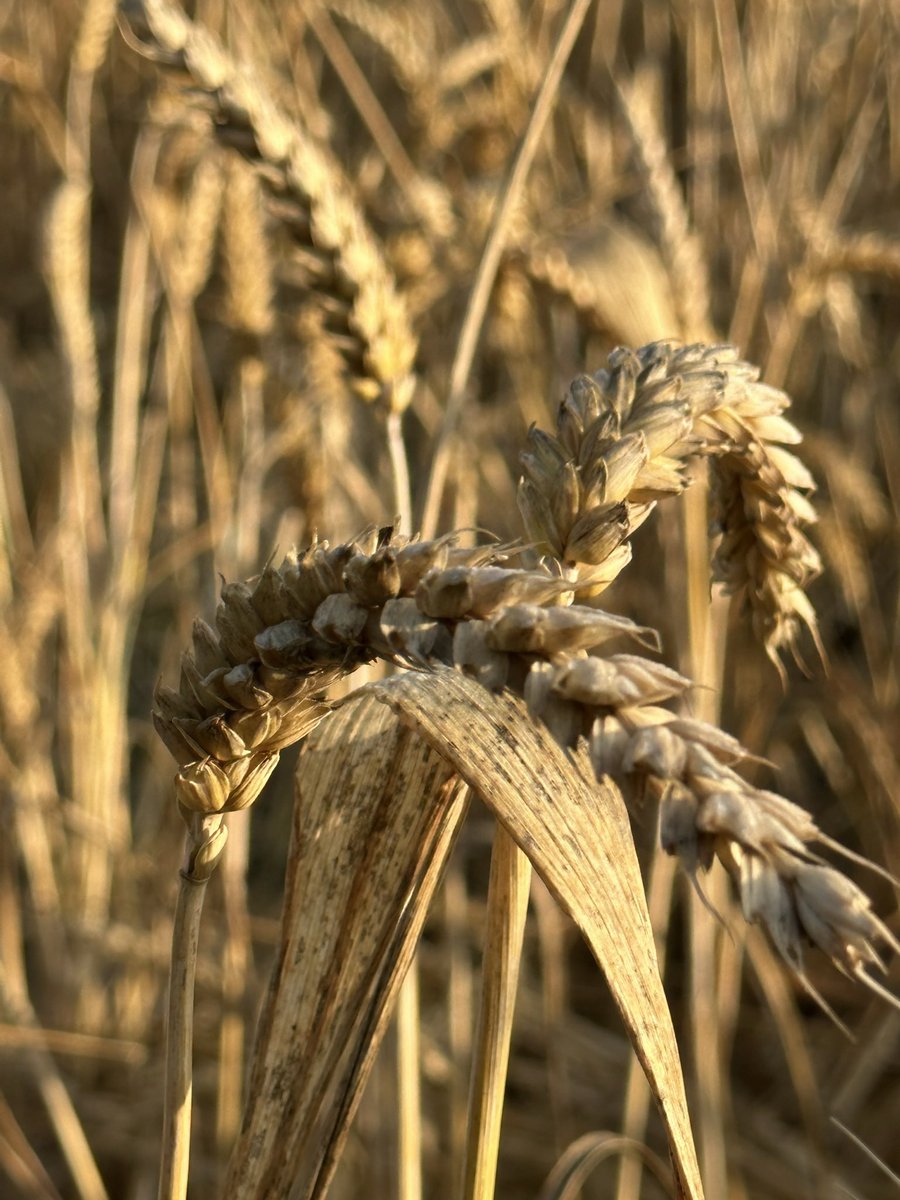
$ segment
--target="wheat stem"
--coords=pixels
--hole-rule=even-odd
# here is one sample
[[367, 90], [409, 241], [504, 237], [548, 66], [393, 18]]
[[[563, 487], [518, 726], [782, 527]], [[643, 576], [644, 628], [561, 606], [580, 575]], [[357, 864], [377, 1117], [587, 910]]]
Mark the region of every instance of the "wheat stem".
[[534, 104], [530, 119], [496, 210], [471, 291], [450, 374], [447, 399], [443, 422], [433, 457], [421, 524], [424, 537], [432, 537], [436, 529], [449, 465], [452, 441], [459, 419], [479, 337], [501, 258], [510, 230], [510, 224], [555, 101], [564, 70], [592, 0], [573, 0]]
[[[647, 903], [654, 934], [658, 964], [661, 978], [665, 978], [669, 927], [672, 910], [673, 886], [677, 863], [659, 848], [654, 857], [647, 889]], [[641, 1065], [637, 1057], [632, 1057], [629, 1065], [621, 1120], [623, 1136], [642, 1145], [646, 1138], [651, 1092]], [[625, 1156], [621, 1158], [614, 1200], [639, 1200], [642, 1188], [644, 1160], [639, 1156]]]
[[414, 956], [399, 992], [396, 1024], [397, 1046], [397, 1068], [399, 1103], [398, 1153], [399, 1159], [399, 1200], [422, 1200], [422, 1111], [421, 1102], [419, 970], [418, 957]]
[[200, 922], [207, 880], [197, 881], [181, 876], [172, 939], [172, 957], [169, 983], [164, 1127], [158, 1200], [183, 1200], [187, 1193], [192, 1093], [193, 995]]
[[224, 847], [226, 832], [221, 816], [213, 816], [190, 820], [184, 864], [181, 871], [173, 928], [167, 1015], [163, 1135], [158, 1200], [185, 1200], [188, 1182], [193, 1078], [192, 1064], [194, 1011], [193, 1001], [201, 915], [208, 882]]
[[394, 507], [397, 518], [397, 531], [406, 536], [412, 535], [412, 506], [409, 464], [405, 441], [402, 431], [402, 413], [393, 411], [386, 416], [386, 438], [390, 461], [394, 493]]
[[532, 868], [529, 860], [506, 829], [498, 824], [493, 843], [482, 970], [482, 991], [472, 1067], [462, 1197], [466, 1200], [494, 1200], [500, 1135], [515, 1002], [523, 942]]

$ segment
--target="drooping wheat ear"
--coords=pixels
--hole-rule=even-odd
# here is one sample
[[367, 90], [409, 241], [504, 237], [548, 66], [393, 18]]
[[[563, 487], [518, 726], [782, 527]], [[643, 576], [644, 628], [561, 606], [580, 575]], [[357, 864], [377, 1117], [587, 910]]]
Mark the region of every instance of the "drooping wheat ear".
[[660, 341], [633, 351], [621, 348], [609, 356], [608, 368], [574, 381], [559, 408], [556, 436], [532, 429], [522, 461], [525, 473], [519, 489], [519, 503], [527, 530], [541, 551], [560, 561], [568, 578], [584, 577], [584, 590], [596, 594], [619, 574], [630, 558], [628, 539], [661, 497], [680, 493], [687, 484], [685, 468], [690, 457], [707, 456], [713, 460], [713, 525], [722, 534], [715, 561], [716, 577], [749, 607], [755, 631], [778, 668], [782, 650], [794, 650], [802, 625], [817, 639], [816, 617], [803, 589], [820, 570], [819, 557], [802, 530], [816, 515], [802, 492], [815, 486], [806, 468], [783, 445], [800, 441], [798, 430], [781, 414], [789, 402], [785, 394], [758, 381], [758, 369], [741, 361], [734, 346], [676, 345]]
[[691, 683], [671, 669], [637, 655], [605, 652], [611, 641], [624, 638], [654, 648], [656, 633], [598, 609], [570, 604], [572, 583], [548, 571], [497, 566], [503, 548], [458, 549], [453, 535], [422, 543], [372, 528], [347, 545], [316, 544], [248, 582], [224, 587], [214, 630], [198, 620], [191, 650], [183, 658], [180, 688], [158, 688], [155, 724], [180, 766], [175, 792], [190, 829], [201, 839], [225, 812], [252, 804], [271, 772], [281, 749], [313, 728], [330, 708], [323, 692], [336, 677], [375, 657], [425, 669], [454, 666], [491, 689], [514, 689], [565, 747], [586, 739], [598, 777], [609, 773], [629, 787], [646, 789], [662, 800], [662, 839], [667, 850], [680, 856], [692, 877], [717, 854], [737, 880], [748, 919], [764, 921], [787, 962], [802, 976], [802, 939], [820, 945], [838, 965], [877, 988], [863, 968], [881, 963], [873, 944], [880, 939], [900, 949], [861, 891], [808, 850], [811, 841], [827, 842], [807, 812], [776, 795], [749, 786], [729, 765], [748, 756], [736, 740], [705, 723], [677, 717], [659, 704], [682, 695]]
[[355, 387], [366, 399], [377, 400], [393, 412], [401, 412], [411, 400], [416, 342], [404, 304], [378, 242], [356, 202], [347, 179], [327, 149], [279, 109], [251, 67], [233, 60], [213, 35], [164, 0], [125, 0], [122, 9], [146, 53], [190, 77], [190, 103], [198, 104], [198, 90], [213, 114], [217, 136], [255, 165], [294, 244], [293, 258], [283, 266], [294, 287], [314, 295], [324, 310], [327, 330], [339, 345]]

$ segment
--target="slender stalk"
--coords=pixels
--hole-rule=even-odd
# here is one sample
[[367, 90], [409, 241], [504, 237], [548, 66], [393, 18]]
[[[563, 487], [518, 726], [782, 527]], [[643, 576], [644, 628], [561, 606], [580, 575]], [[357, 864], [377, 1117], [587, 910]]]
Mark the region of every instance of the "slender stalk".
[[498, 825], [493, 846], [487, 906], [487, 924], [483, 962], [481, 1002], [472, 1068], [462, 1195], [465, 1200], [492, 1200], [495, 1190], [500, 1133], [514, 1009], [531, 877], [531, 862], [503, 826]]
[[399, 1104], [398, 1171], [400, 1200], [422, 1200], [422, 1150], [420, 1052], [419, 1024], [420, 1018], [418, 958], [415, 956], [400, 988], [397, 1015], [397, 1061]]
[[[224, 842], [224, 828], [220, 818], [206, 818], [213, 826], [210, 839], [199, 844], [192, 830], [188, 837], [186, 865], [182, 868], [173, 929], [168, 1003], [163, 1137], [158, 1200], [185, 1200], [188, 1181], [192, 1092], [193, 1004], [200, 922], [207, 884]], [[213, 854], [204, 861], [203, 851], [208, 848]]]
[[224, 914], [226, 934], [222, 957], [222, 1013], [219, 1042], [216, 1123], [216, 1142], [221, 1164], [225, 1164], [240, 1124], [246, 1042], [245, 998], [252, 955], [246, 881], [251, 812], [231, 828], [231, 850], [223, 863], [222, 874]]
[[461, 1178], [464, 1159], [467, 1117], [467, 1086], [472, 1048], [474, 976], [470, 947], [465, 933], [468, 904], [468, 892], [465, 870], [456, 858], [449, 866], [443, 889], [444, 910], [443, 914], [447, 951], [447, 1035], [453, 1067], [448, 1097], [449, 1115], [450, 1178]]
[[491, 225], [470, 295], [450, 373], [447, 402], [441, 429], [433, 457], [421, 525], [423, 539], [434, 536], [447, 475], [453, 436], [457, 426], [478, 341], [513, 215], [553, 107], [563, 73], [592, 0], [573, 0], [534, 104], [530, 118]]
[[[648, 908], [655, 938], [657, 958], [661, 977], [665, 976], [669, 926], [671, 914], [673, 887], [677, 863], [672, 858], [659, 849], [654, 857], [647, 893]], [[651, 1097], [651, 1092], [641, 1065], [636, 1056], [632, 1056], [629, 1066], [623, 1108], [622, 1137], [641, 1144], [645, 1140]], [[615, 1196], [617, 1200], [638, 1200], [641, 1190], [644, 1162], [640, 1155], [622, 1154]]]
[[[400, 1200], [422, 1200], [421, 1098], [419, 1022], [420, 1018], [418, 956], [415, 956], [400, 989], [397, 1014], [397, 1070], [399, 1101], [398, 1167]], [[399, 533], [408, 536], [412, 534], [412, 509], [409, 464], [402, 432], [402, 412], [391, 411], [386, 417], [386, 433], [392, 471], [395, 507]]]
[[409, 466], [405, 443], [402, 432], [402, 413], [392, 411], [387, 415], [386, 422], [387, 443], [390, 459], [394, 492], [394, 505], [399, 527], [398, 532], [407, 536], [412, 535], [412, 508]]

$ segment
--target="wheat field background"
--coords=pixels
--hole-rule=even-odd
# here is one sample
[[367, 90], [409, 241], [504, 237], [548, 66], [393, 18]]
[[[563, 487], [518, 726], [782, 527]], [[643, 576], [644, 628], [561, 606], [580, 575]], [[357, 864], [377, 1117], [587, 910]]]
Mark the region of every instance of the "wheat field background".
[[[787, 392], [817, 488], [812, 536], [824, 568], [810, 588], [828, 667], [806, 637], [784, 683], [747, 622], [710, 583], [703, 479], [682, 501], [667, 500], [634, 537], [634, 561], [604, 597], [604, 607], [661, 632], [665, 661], [702, 683], [693, 711], [738, 737], [755, 756], [752, 778], [805, 806], [828, 835], [900, 876], [900, 10], [889, 0], [596, 0], [584, 9], [525, 176], [513, 170], [571, 7], [559, 2], [197, 1], [188, 15], [252, 70], [302, 136], [293, 166], [276, 163], [215, 74], [175, 53], [139, 3], [4, 0], [0, 19], [0, 1195], [137, 1200], [156, 1194], [163, 1111], [164, 1018], [172, 922], [184, 832], [172, 798], [173, 764], [149, 719], [159, 679], [175, 682], [195, 617], [211, 618], [221, 589], [318, 536], [339, 544], [400, 514], [408, 529], [523, 536], [515, 493], [529, 426], [548, 428], [572, 378], [602, 368], [611, 350], [665, 339], [734, 343], [768, 383]], [[900, 1013], [810, 953], [808, 977], [853, 1036], [851, 1041], [794, 981], [758, 929], [745, 927], [720, 869], [704, 885], [718, 922], [655, 843], [653, 807], [635, 814], [635, 835], [682, 1062], [705, 1188], [711, 1200], [896, 1196], [900, 1179]], [[579, 1193], [587, 1200], [671, 1195], [623, 1146], [644, 1143], [665, 1181], [665, 1140], [614, 1006], [576, 928], [534, 881], [518, 990], [496, 1195], [511, 1200], [580, 1194], [540, 1188], [565, 1149], [591, 1133], [598, 1164]], [[473, 805], [423, 929], [412, 996], [379, 1053], [330, 1193], [335, 1198], [457, 1195], [494, 821]], [[191, 1196], [221, 1195], [260, 1004], [276, 949], [297, 749], [289, 749], [251, 810], [231, 816], [228, 846], [207, 895], [197, 967]], [[900, 933], [891, 883], [850, 866], [890, 930]], [[487, 248], [496, 257], [480, 316], [472, 297]], [[330, 693], [335, 698], [379, 673], [369, 666]]]

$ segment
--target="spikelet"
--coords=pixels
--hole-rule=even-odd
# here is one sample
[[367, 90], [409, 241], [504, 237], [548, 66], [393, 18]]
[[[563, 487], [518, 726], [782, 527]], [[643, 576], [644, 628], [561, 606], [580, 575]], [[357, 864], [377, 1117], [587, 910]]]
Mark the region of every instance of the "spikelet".
[[405, 306], [377, 241], [355, 201], [350, 185], [328, 150], [278, 108], [256, 73], [248, 65], [234, 61], [213, 35], [164, 0], [128, 0], [121, 6], [146, 54], [188, 76], [191, 104], [208, 106], [214, 118], [217, 137], [252, 162], [273, 198], [273, 208], [293, 239], [294, 253], [281, 269], [284, 279], [303, 294], [314, 294], [324, 314], [328, 332], [340, 347], [355, 388], [362, 395], [397, 413], [407, 407], [413, 392], [413, 366], [417, 345]]

